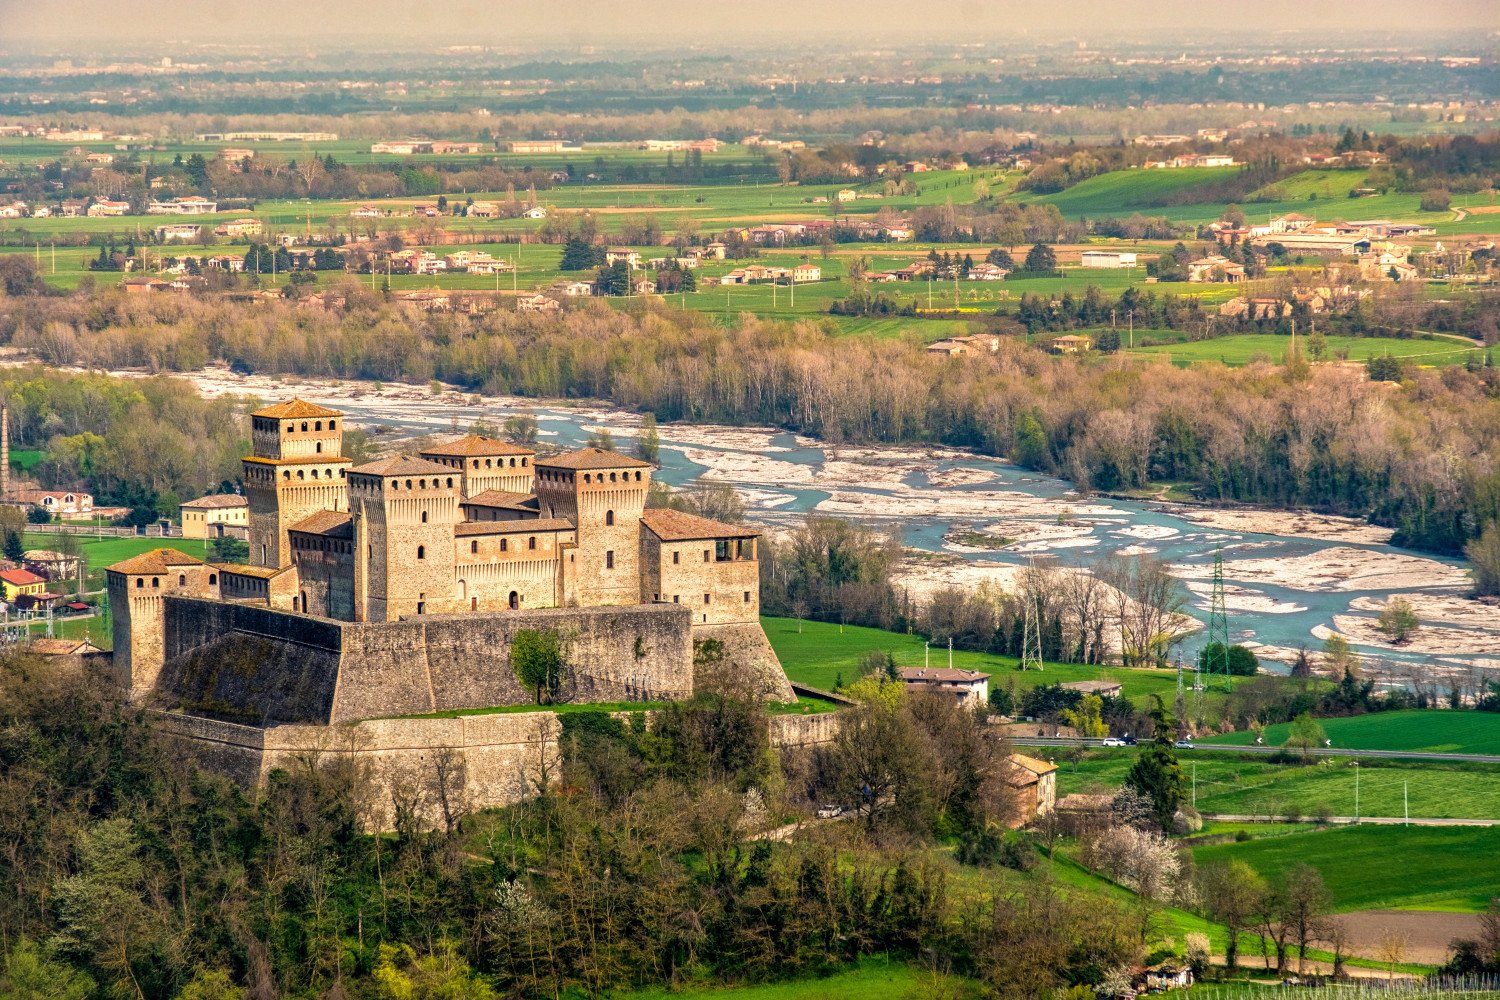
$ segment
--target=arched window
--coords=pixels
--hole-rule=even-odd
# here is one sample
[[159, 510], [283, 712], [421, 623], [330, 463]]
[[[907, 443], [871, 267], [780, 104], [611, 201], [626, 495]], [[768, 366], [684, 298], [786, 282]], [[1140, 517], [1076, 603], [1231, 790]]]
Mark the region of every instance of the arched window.
[[417, 550], [416, 557], [419, 561], [425, 559], [425, 546], [418, 545]]
[[513, 456], [509, 461], [509, 465], [513, 468], [516, 466], [516, 460]]
[[502, 553], [508, 551], [508, 540], [503, 538], [500, 541], [500, 550]]
[[617, 482], [617, 474], [611, 471], [610, 476], [610, 482]]
[[528, 541], [528, 550], [536, 550], [536, 536], [529, 536]]
[[159, 588], [160, 586], [159, 578], [153, 577], [150, 585], [154, 588]]
[[486, 458], [485, 461], [485, 468], [487, 469], [492, 468], [492, 459]]
[[136, 583], [136, 588], [144, 588], [144, 578], [137, 578]]
[[584, 473], [583, 478], [584, 483], [587, 484], [591, 482], [591, 477], [589, 473]]
[[452, 488], [454, 484], [454, 481], [452, 477], [448, 477], [446, 480], [446, 485], [448, 488]]
[[305, 479], [305, 475], [304, 470], [299, 469], [297, 472], [297, 478], [300, 480]]
[[477, 540], [473, 540], [471, 543], [471, 554], [477, 554], [479, 550], [479, 544]]
[[313, 428], [317, 431], [322, 431], [323, 427], [322, 425], [322, 421], [316, 421]]
[[311, 470], [311, 478], [315, 480], [320, 478], [320, 470], [316, 468]]
[[405, 483], [405, 488], [410, 491], [413, 487], [413, 483], [412, 480], [408, 479]]
[[322, 441], [316, 443], [315, 448], [316, 453], [322, 453], [323, 449]]
[[332, 431], [337, 429], [336, 420], [329, 420], [328, 425], [328, 430]]
[[421, 513], [420, 517], [421, 523], [428, 523], [429, 517], [428, 512], [424, 510]]
[[309, 428], [308, 422], [302, 421], [301, 428], [302, 432], [307, 432]]
[[210, 574], [208, 580], [210, 586], [217, 585], [217, 574]]
[[510, 609], [514, 610], [518, 608], [519, 604], [519, 596], [517, 592], [511, 591], [508, 597], [508, 605]]
[[473, 469], [478, 469], [480, 464], [478, 459], [473, 459], [471, 464]]
[[178, 580], [178, 586], [182, 587], [186, 585], [186, 579], [185, 574], [180, 574]]
[[607, 510], [605, 517], [605, 522], [606, 526], [613, 526], [615, 523], [615, 512], [612, 510]]

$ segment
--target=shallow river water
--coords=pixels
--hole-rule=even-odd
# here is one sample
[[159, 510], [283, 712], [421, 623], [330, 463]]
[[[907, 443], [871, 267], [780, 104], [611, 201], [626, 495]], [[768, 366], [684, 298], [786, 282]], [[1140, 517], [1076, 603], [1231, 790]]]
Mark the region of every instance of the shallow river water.
[[[1066, 563], [1084, 563], [1114, 552], [1158, 554], [1171, 562], [1192, 592], [1188, 612], [1201, 621], [1207, 618], [1213, 558], [1223, 548], [1230, 638], [1262, 646], [1261, 655], [1285, 661], [1299, 645], [1315, 650], [1332, 627], [1346, 634], [1363, 655], [1399, 673], [1402, 664], [1425, 664], [1446, 669], [1500, 668], [1500, 609], [1461, 599], [1468, 587], [1461, 563], [1394, 548], [1381, 540], [1389, 534], [1353, 521], [1250, 512], [1228, 519], [1171, 505], [1080, 496], [1064, 481], [945, 448], [835, 447], [774, 429], [662, 425], [659, 478], [677, 487], [702, 479], [730, 483], [740, 490], [755, 521], [783, 527], [816, 510], [897, 530], [907, 548], [951, 556], [914, 572], [913, 590], [949, 582], [969, 586], [988, 578], [1002, 581], [1030, 559], [1048, 555]], [[595, 428], [609, 428], [622, 451], [628, 448], [639, 424], [635, 415], [596, 405], [578, 406], [447, 393], [440, 396], [409, 387], [326, 381], [286, 382], [213, 370], [192, 376], [205, 395], [252, 394], [267, 400], [294, 394], [346, 411], [352, 424], [381, 432], [378, 440], [465, 431], [478, 419], [498, 424], [515, 411], [536, 415], [543, 444], [580, 447]], [[1406, 648], [1392, 649], [1369, 628], [1381, 604], [1394, 592], [1408, 596], [1423, 619], [1423, 628]], [[953, 542], [950, 532], [985, 531], [1017, 540], [1003, 549], [975, 548]], [[1182, 641], [1183, 660], [1190, 663], [1206, 634], [1200, 630]]]

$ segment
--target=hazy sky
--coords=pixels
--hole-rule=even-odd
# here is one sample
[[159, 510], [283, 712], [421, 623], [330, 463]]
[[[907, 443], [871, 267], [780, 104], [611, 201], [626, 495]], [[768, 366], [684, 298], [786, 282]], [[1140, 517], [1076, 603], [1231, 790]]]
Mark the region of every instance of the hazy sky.
[[902, 0], [780, 0], [644, 2], [623, 0], [457, 0], [422, 3], [400, 0], [195, 0], [146, 4], [114, 0], [0, 0], [0, 48], [24, 52], [28, 44], [87, 53], [97, 44], [132, 42], [284, 41], [289, 49], [347, 40], [392, 47], [434, 43], [545, 47], [591, 45], [606, 49], [642, 44], [701, 44], [709, 48], [782, 39], [791, 42], [946, 39], [1002, 40], [1020, 35], [1080, 37], [1103, 49], [1116, 33], [1135, 38], [1158, 32], [1249, 32], [1260, 42], [1289, 30], [1308, 33], [1348, 30], [1470, 31], [1494, 41], [1500, 24], [1498, 0], [1258, 0], [1247, 3], [1204, 4], [1201, 0], [959, 0], [931, 4]]

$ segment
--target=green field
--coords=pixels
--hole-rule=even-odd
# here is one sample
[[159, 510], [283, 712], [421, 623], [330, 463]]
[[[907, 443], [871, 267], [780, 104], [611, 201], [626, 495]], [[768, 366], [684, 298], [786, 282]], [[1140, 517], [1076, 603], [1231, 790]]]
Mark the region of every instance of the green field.
[[[830, 690], [841, 676], [846, 684], [857, 678], [861, 657], [872, 651], [891, 652], [899, 666], [921, 666], [924, 662], [924, 642], [921, 636], [894, 633], [876, 629], [783, 618], [766, 617], [761, 620], [768, 637], [790, 679], [821, 689]], [[1121, 682], [1125, 697], [1140, 700], [1154, 693], [1170, 704], [1175, 691], [1176, 673], [1172, 670], [1109, 667], [1048, 663], [1042, 671], [1017, 672], [1015, 657], [957, 651], [953, 653], [953, 666], [990, 673], [993, 685], [1004, 685], [1014, 679], [1020, 691], [1042, 684], [1081, 680], [1103, 679]], [[947, 666], [948, 649], [934, 645], [928, 655], [932, 666]]]
[[[1500, 714], [1468, 711], [1428, 710], [1411, 710], [1370, 714], [1356, 717], [1321, 719], [1321, 724], [1336, 748], [1422, 751], [1500, 755]], [[1245, 745], [1253, 743], [1256, 734], [1248, 731], [1206, 738], [1201, 742]], [[1272, 745], [1283, 744], [1289, 735], [1289, 724], [1269, 726], [1264, 735], [1265, 742]]]
[[971, 995], [972, 985], [955, 977], [939, 976], [915, 967], [869, 958], [853, 970], [821, 978], [752, 986], [689, 987], [678, 990], [655, 989], [619, 995], [619, 1000], [668, 1000], [681, 997], [690, 1000], [886, 1000], [905, 997], [936, 996], [959, 998]]
[[[1483, 347], [1465, 345], [1446, 338], [1419, 338], [1406, 339], [1371, 337], [1327, 336], [1325, 340], [1327, 352], [1322, 360], [1332, 360], [1346, 354], [1348, 359], [1358, 361], [1388, 354], [1424, 365], [1461, 364], [1471, 357], [1483, 357]], [[1259, 358], [1281, 362], [1290, 346], [1290, 337], [1273, 334], [1238, 334], [1199, 341], [1138, 347], [1129, 353], [1144, 355], [1163, 355], [1178, 363], [1219, 362], [1234, 366], [1247, 364]], [[1305, 338], [1299, 338], [1299, 346], [1304, 358], [1308, 358]]]
[[[1336, 816], [1355, 816], [1356, 769], [1348, 759], [1322, 759], [1307, 765], [1282, 765], [1254, 756], [1189, 752], [1179, 754], [1194, 803], [1202, 812], [1254, 816], [1313, 815], [1321, 808]], [[1500, 819], [1500, 765], [1423, 762], [1366, 761], [1357, 769], [1360, 816], [1401, 817], [1409, 801], [1410, 816], [1420, 818]], [[1058, 774], [1058, 795], [1094, 790], [1113, 791], [1121, 785], [1136, 756], [1133, 750], [1093, 751], [1085, 761], [1063, 763]]]
[[1196, 847], [1193, 852], [1198, 865], [1238, 857], [1269, 878], [1301, 862], [1319, 869], [1338, 909], [1397, 908], [1476, 912], [1482, 910], [1500, 890], [1500, 827], [1395, 827], [1365, 826], [1334, 828], [1228, 844]]

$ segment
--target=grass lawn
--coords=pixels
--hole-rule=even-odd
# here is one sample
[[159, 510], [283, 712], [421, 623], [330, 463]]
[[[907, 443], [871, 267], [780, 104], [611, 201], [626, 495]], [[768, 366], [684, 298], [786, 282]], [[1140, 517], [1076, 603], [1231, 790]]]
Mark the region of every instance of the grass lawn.
[[[1355, 815], [1355, 769], [1345, 760], [1322, 760], [1306, 765], [1284, 765], [1253, 757], [1187, 752], [1180, 755], [1185, 776], [1195, 789], [1196, 805], [1201, 811], [1239, 815], [1311, 815], [1325, 806], [1331, 815]], [[1403, 791], [1409, 796], [1410, 816], [1428, 818], [1500, 819], [1500, 765], [1365, 761], [1358, 770], [1360, 815], [1369, 816], [1403, 816]], [[1087, 760], [1061, 763], [1057, 781], [1059, 795], [1096, 789], [1111, 791], [1119, 787], [1137, 754], [1132, 750], [1091, 751]]]
[[[1405, 339], [1368, 337], [1329, 336], [1325, 338], [1326, 348], [1325, 361], [1338, 358], [1347, 351], [1347, 359], [1360, 361], [1387, 354], [1429, 365], [1461, 364], [1471, 356], [1482, 356], [1484, 349], [1445, 339]], [[1290, 337], [1273, 334], [1239, 334], [1198, 341], [1138, 347], [1128, 352], [1140, 355], [1165, 355], [1179, 363], [1216, 361], [1229, 365], [1244, 365], [1261, 356], [1279, 363], [1290, 346]], [[1298, 340], [1304, 357], [1308, 357], [1305, 337]]]
[[1301, 862], [1319, 869], [1338, 909], [1396, 908], [1480, 912], [1500, 890], [1500, 827], [1409, 827], [1359, 826], [1333, 828], [1245, 842], [1196, 847], [1193, 852], [1197, 865], [1239, 858], [1265, 876], [1274, 876]]
[[[792, 681], [831, 690], [841, 675], [846, 684], [857, 678], [860, 660], [871, 651], [890, 652], [899, 666], [922, 666], [924, 655], [924, 638], [869, 628], [783, 618], [766, 617], [761, 619], [768, 638]], [[1170, 703], [1175, 693], [1176, 671], [1048, 663], [1042, 671], [1017, 672], [1015, 657], [957, 651], [953, 653], [954, 666], [989, 673], [993, 684], [1006, 685], [1013, 681], [1022, 692], [1036, 685], [1079, 680], [1107, 679], [1122, 683], [1124, 695], [1137, 700], [1154, 693]], [[934, 646], [929, 653], [931, 666], [947, 665], [948, 650]]]
[[752, 986], [729, 986], [690, 988], [675, 991], [655, 989], [618, 995], [619, 1000], [664, 1000], [681, 997], [709, 1000], [880, 1000], [910, 996], [945, 996], [962, 997], [975, 995], [972, 984], [955, 977], [936, 976], [928, 971], [908, 965], [868, 959], [849, 971], [822, 978]]
[[[1336, 748], [1395, 750], [1487, 754], [1500, 754], [1500, 714], [1468, 711], [1429, 710], [1410, 710], [1319, 720]], [[1256, 733], [1246, 731], [1208, 738], [1201, 742], [1243, 745], [1254, 743]], [[1264, 738], [1267, 744], [1280, 745], [1289, 737], [1289, 723], [1267, 727]]]

